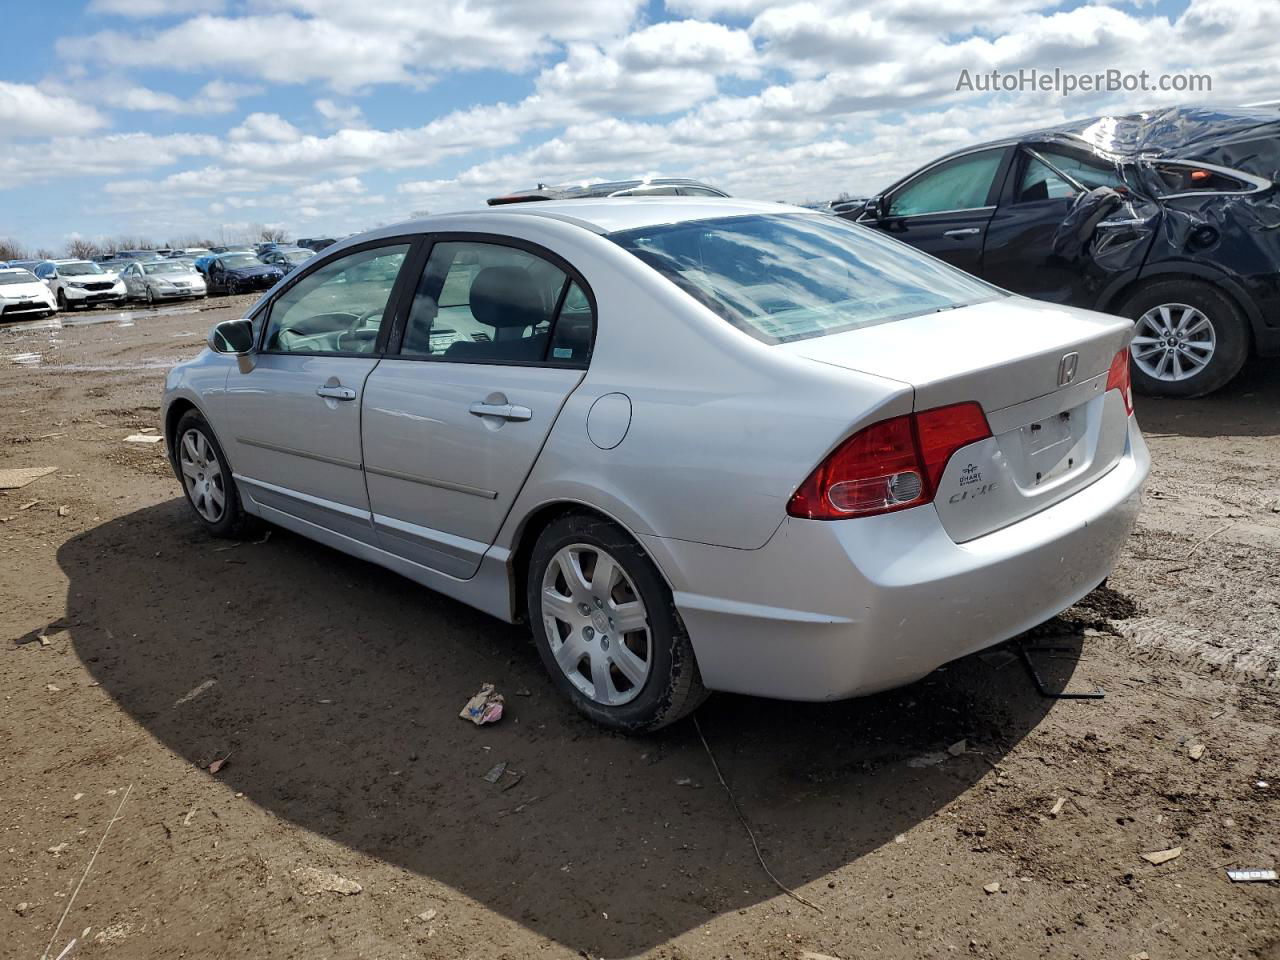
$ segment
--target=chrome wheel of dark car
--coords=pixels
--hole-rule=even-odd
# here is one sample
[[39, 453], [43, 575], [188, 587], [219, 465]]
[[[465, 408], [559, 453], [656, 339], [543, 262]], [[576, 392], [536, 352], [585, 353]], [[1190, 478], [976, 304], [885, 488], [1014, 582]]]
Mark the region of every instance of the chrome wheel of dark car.
[[1133, 388], [1148, 395], [1186, 398], [1205, 395], [1227, 384], [1240, 370], [1248, 356], [1250, 341], [1249, 324], [1233, 299], [1215, 285], [1189, 278], [1173, 277], [1146, 284], [1115, 311], [1136, 321], [1131, 347]]
[[1138, 368], [1154, 379], [1176, 381], [1196, 376], [1204, 370], [1212, 360], [1216, 345], [1216, 336], [1212, 322], [1202, 311], [1191, 305], [1180, 303], [1167, 303], [1152, 307], [1138, 318], [1131, 346], [1132, 360]]

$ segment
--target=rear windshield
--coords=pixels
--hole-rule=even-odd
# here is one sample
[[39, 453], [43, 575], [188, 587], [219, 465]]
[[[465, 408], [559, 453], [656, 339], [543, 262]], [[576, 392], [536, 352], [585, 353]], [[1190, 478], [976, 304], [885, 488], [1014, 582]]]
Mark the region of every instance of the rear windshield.
[[741, 215], [614, 232], [610, 237], [721, 317], [753, 337], [770, 344], [806, 339], [1007, 296], [1002, 291], [901, 243], [844, 220], [824, 214]]

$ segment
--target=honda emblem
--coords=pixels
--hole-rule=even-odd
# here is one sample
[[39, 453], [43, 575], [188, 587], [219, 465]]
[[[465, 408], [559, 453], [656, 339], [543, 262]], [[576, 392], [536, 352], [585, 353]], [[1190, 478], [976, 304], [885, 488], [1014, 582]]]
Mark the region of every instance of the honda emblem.
[[1063, 356], [1060, 362], [1058, 370], [1058, 386], [1065, 386], [1073, 382], [1077, 373], [1079, 356], [1078, 353], [1073, 352]]

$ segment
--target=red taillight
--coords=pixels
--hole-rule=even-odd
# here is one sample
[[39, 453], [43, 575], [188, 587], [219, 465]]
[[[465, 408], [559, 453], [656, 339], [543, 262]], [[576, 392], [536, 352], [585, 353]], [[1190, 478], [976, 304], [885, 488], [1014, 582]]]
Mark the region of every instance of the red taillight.
[[1107, 390], [1118, 389], [1121, 393], [1127, 414], [1132, 415], [1133, 409], [1130, 368], [1130, 352], [1128, 346], [1117, 353], [1113, 359], [1109, 368], [1106, 388]]
[[948, 460], [957, 449], [992, 435], [980, 405], [972, 401], [896, 417], [871, 425], [844, 441], [819, 465], [794, 494], [788, 504], [788, 515], [809, 519], [837, 519], [886, 513], [931, 502]]

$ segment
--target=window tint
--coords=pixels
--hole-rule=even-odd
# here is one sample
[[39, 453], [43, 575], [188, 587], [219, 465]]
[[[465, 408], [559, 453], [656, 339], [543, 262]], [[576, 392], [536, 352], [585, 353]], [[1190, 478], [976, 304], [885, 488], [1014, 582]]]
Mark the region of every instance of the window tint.
[[1077, 187], [1058, 174], [1063, 174], [1088, 189], [1103, 186], [1115, 188], [1126, 186], [1115, 165], [1103, 161], [1045, 149], [1037, 149], [1037, 153], [1051, 164], [1053, 168], [1024, 152], [1024, 169], [1015, 194], [1015, 202], [1023, 202], [1070, 197], [1079, 192]]
[[[590, 353], [592, 319], [590, 303], [559, 267], [536, 255], [517, 248], [479, 242], [461, 241], [435, 243], [416, 291], [401, 350], [401, 355], [467, 362], [556, 362], [585, 361]], [[553, 323], [563, 298], [563, 330]], [[547, 352], [554, 338], [554, 351]]]
[[1004, 153], [1003, 149], [996, 149], [958, 158], [943, 164], [916, 178], [891, 197], [890, 216], [906, 216], [986, 207], [989, 191]]
[[343, 256], [319, 268], [286, 290], [271, 306], [264, 349], [280, 352], [369, 353], [374, 351], [379, 330], [398, 272], [409, 248], [406, 244], [369, 249]]

